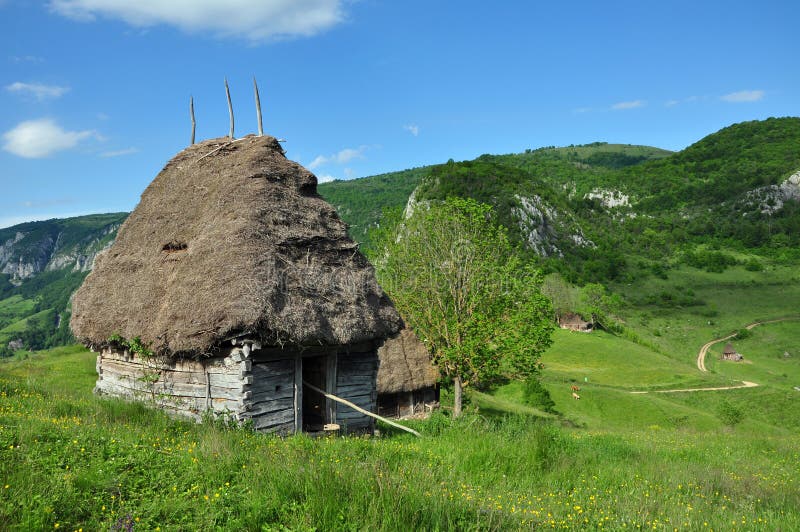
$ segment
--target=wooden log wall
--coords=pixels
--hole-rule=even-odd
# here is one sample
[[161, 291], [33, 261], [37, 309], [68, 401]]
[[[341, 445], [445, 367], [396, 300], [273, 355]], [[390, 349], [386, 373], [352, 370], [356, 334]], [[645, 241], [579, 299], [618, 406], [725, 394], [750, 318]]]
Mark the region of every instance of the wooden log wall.
[[[239, 422], [251, 422], [254, 430], [287, 433], [296, 431], [296, 390], [303, 377], [296, 376], [299, 358], [324, 354], [332, 355], [328, 363], [329, 379], [325, 386], [336, 395], [372, 412], [376, 411], [376, 384], [378, 365], [377, 353], [372, 343], [355, 346], [346, 346], [344, 351], [337, 352], [329, 347], [306, 350], [302, 352], [272, 348], [251, 351], [249, 346], [228, 348], [215, 357], [197, 360], [190, 359], [168, 360], [140, 357], [127, 351], [103, 350], [97, 358], [98, 381], [95, 389], [97, 393], [145, 402], [174, 414], [200, 420], [205, 413], [227, 416]], [[329, 406], [329, 416], [346, 431], [371, 430], [374, 425], [373, 419], [343, 405]]]
[[255, 363], [252, 367], [253, 382], [250, 388], [251, 394], [246, 403], [246, 410], [242, 415], [242, 420], [251, 420], [256, 430], [283, 432], [287, 433], [294, 431], [294, 384], [295, 362], [294, 358]]
[[[357, 353], [341, 353], [337, 362], [337, 385], [334, 394], [355, 404], [371, 412], [376, 412], [376, 387], [378, 364], [377, 352], [374, 348], [370, 351]], [[336, 421], [345, 431], [371, 430], [374, 426], [373, 418], [360, 413], [344, 405], [338, 405], [336, 416]]]
[[230, 415], [239, 419], [252, 392], [248, 389], [254, 380], [251, 373], [252, 362], [243, 358], [240, 350], [232, 350], [227, 356], [198, 360], [164, 360], [153, 358], [143, 358], [125, 351], [121, 352], [105, 349], [99, 355], [97, 361], [98, 381], [95, 389], [97, 393], [146, 402], [176, 414], [198, 419], [207, 411], [220, 415]]

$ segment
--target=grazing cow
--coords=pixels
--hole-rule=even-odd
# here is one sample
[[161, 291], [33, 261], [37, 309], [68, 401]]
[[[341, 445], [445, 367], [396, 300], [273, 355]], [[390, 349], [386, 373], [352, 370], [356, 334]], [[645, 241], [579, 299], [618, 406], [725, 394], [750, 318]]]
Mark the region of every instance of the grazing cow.
[[573, 385], [572, 384], [571, 389], [573, 392], [577, 392], [580, 391], [580, 387], [576, 385]]
[[576, 394], [578, 393], [573, 392], [572, 395], [573, 398], [577, 400], [579, 400], [580, 399], [580, 395]]

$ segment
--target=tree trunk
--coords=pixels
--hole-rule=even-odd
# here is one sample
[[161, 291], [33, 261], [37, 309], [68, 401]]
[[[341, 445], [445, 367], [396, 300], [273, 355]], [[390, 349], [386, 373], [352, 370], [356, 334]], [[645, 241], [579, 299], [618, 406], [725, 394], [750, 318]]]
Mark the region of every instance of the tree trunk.
[[460, 376], [454, 376], [454, 402], [453, 417], [455, 418], [459, 417], [462, 413], [462, 391], [463, 393], [462, 382]]

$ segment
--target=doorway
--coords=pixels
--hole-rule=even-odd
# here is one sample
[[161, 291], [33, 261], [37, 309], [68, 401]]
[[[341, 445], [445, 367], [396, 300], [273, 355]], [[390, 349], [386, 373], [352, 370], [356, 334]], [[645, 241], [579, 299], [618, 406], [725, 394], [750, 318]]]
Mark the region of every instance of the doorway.
[[309, 387], [306, 383], [322, 390], [326, 390], [328, 360], [327, 356], [302, 358], [302, 378], [304, 383], [302, 393], [302, 431], [307, 432], [318, 432], [323, 430], [325, 424], [330, 422], [327, 412], [327, 400], [325, 396]]

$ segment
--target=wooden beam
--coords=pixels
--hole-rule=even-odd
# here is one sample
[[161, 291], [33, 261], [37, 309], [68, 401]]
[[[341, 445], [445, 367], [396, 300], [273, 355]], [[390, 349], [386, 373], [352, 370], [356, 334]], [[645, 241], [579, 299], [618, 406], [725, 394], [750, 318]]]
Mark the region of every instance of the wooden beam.
[[394, 422], [383, 417], [368, 411], [358, 406], [351, 402], [328, 393], [320, 389], [305, 381], [302, 381], [304, 385], [328, 398], [343, 404], [361, 413], [384, 422], [385, 423], [413, 434], [421, 438], [421, 434], [414, 430]]
[[302, 432], [303, 421], [302, 417], [303, 399], [303, 382], [302, 373], [303, 371], [302, 358], [298, 356], [295, 360], [294, 383], [294, 425], [295, 433], [299, 433]]
[[[337, 366], [338, 354], [332, 354], [327, 356], [326, 367], [326, 382], [325, 386], [328, 391], [331, 392], [337, 391]], [[337, 403], [329, 398], [326, 397], [326, 423], [332, 424], [336, 424], [337, 407], [336, 409]]]
[[193, 97], [190, 97], [190, 114], [192, 127], [191, 132], [191, 136], [190, 145], [193, 145], [195, 142], [195, 137], [196, 125], [194, 109], [193, 101]]
[[230, 121], [230, 127], [229, 138], [234, 140], [234, 116], [232, 107], [232, 103], [227, 79], [226, 77], [224, 81], [226, 93], [229, 113]]
[[264, 136], [263, 127], [261, 107], [258, 88], [255, 77], [253, 77], [254, 92], [255, 98], [258, 128], [258, 136]]

